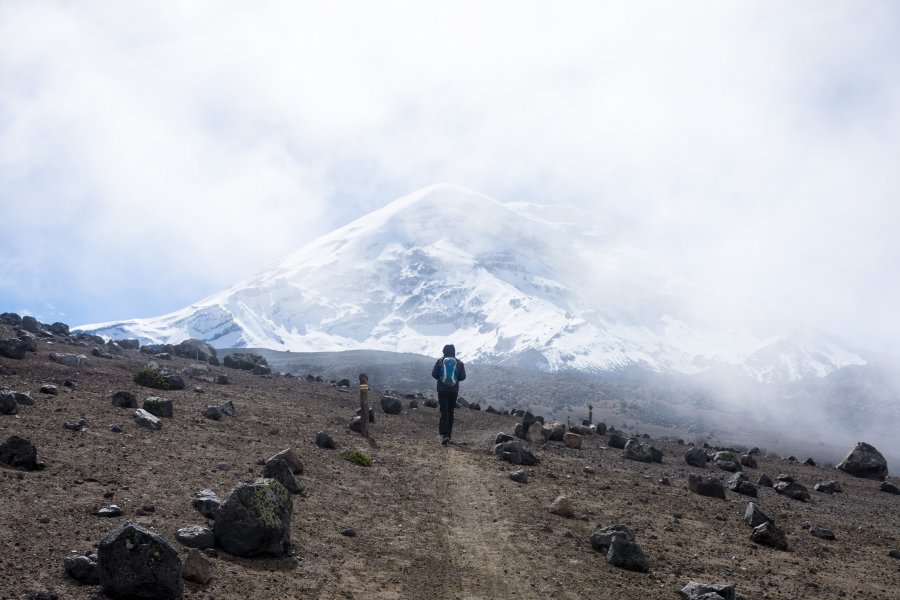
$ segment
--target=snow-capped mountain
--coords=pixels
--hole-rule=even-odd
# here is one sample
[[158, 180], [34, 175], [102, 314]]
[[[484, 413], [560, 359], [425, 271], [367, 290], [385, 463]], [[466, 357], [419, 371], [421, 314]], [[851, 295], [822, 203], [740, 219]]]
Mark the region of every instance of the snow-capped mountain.
[[188, 338], [200, 338], [217, 347], [257, 347], [305, 352], [368, 349], [436, 355], [445, 343], [455, 343], [463, 360], [537, 367], [546, 370], [610, 371], [636, 366], [659, 372], [697, 373], [718, 366], [738, 367], [762, 381], [793, 380], [811, 375], [822, 376], [848, 364], [865, 364], [864, 359], [826, 336], [758, 335], [745, 331], [723, 331], [704, 326], [683, 309], [680, 293], [684, 285], [649, 257], [619, 241], [616, 236], [572, 209], [517, 203], [505, 204], [458, 186], [435, 185], [410, 194], [323, 237], [275, 263], [252, 278], [179, 311], [153, 318], [81, 326], [77, 329], [113, 338], [136, 337], [146, 343], [176, 343]]

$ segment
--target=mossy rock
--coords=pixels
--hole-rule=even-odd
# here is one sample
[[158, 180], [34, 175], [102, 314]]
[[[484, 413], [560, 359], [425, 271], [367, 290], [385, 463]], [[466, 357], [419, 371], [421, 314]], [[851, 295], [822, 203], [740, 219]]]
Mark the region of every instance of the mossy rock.
[[136, 372], [134, 376], [134, 382], [139, 385], [155, 389], [166, 390], [170, 389], [170, 386], [165, 375], [158, 371], [150, 368], [145, 368]]
[[341, 454], [341, 458], [348, 461], [361, 466], [368, 467], [372, 466], [373, 462], [372, 458], [362, 451], [360, 450], [355, 449], [351, 450], [344, 450]]
[[273, 479], [261, 478], [252, 482], [241, 484], [232, 490], [215, 514], [215, 532], [217, 545], [228, 553], [238, 556], [272, 555], [283, 556], [290, 546], [290, 527], [293, 504], [288, 490], [279, 482]]

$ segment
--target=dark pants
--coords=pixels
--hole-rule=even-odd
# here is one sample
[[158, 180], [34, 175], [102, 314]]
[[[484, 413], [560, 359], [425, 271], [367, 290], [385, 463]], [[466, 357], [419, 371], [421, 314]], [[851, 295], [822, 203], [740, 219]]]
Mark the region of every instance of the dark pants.
[[456, 406], [458, 393], [458, 389], [454, 390], [438, 391], [438, 398], [440, 410], [439, 432], [442, 437], [452, 437], [452, 431], [454, 420], [454, 413]]

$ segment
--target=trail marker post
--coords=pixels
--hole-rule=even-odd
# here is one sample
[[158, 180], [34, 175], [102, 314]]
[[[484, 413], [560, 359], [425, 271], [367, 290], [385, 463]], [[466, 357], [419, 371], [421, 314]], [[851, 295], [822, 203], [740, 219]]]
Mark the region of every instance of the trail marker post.
[[588, 409], [589, 409], [588, 418], [589, 425], [593, 424], [593, 415], [592, 417], [593, 406], [589, 404]]
[[368, 438], [369, 409], [367, 400], [368, 390], [368, 375], [362, 372], [359, 376], [359, 384], [361, 415], [361, 433], [363, 437]]

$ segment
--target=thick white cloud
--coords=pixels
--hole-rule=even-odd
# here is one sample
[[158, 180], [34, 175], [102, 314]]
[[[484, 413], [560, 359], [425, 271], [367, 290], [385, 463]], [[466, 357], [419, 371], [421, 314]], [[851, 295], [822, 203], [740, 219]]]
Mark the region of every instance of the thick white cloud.
[[8, 309], [50, 301], [75, 322], [151, 315], [174, 309], [238, 280], [318, 235], [415, 188], [439, 181], [457, 182], [502, 199], [565, 202], [593, 209], [649, 250], [666, 255], [676, 268], [718, 290], [697, 300], [726, 319], [739, 318], [751, 308], [802, 317], [864, 345], [888, 349], [900, 330], [894, 311], [900, 288], [891, 273], [899, 258], [896, 156], [900, 139], [900, 9], [890, 2], [708, 2], [675, 3], [426, 2], [330, 3], [159, 2], [9, 3], [0, 4], [0, 206], [6, 226], [0, 246], [0, 298]]

